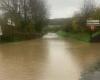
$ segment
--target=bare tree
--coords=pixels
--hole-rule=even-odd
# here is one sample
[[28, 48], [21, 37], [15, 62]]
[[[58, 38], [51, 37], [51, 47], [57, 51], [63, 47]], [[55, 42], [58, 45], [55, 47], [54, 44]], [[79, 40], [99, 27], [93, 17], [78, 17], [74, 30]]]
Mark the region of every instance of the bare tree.
[[92, 19], [93, 17], [93, 13], [94, 13], [96, 8], [95, 3], [95, 1], [93, 0], [84, 0], [81, 10], [80, 15], [78, 19], [78, 20], [80, 27], [80, 29], [81, 27], [83, 31], [87, 31], [86, 23], [87, 19]]
[[94, 13], [96, 6], [95, 5], [95, 1], [93, 0], [84, 0], [84, 2], [81, 10], [82, 14], [85, 18], [92, 18], [92, 14]]
[[4, 15], [8, 21], [9, 18], [13, 24], [14, 22], [15, 26], [15, 28], [18, 32], [19, 30], [23, 32], [23, 31], [25, 32], [29, 32], [34, 33], [32, 32], [41, 33], [43, 32], [43, 28], [47, 25], [47, 11], [44, 0], [2, 0], [1, 5], [1, 9], [3, 10], [4, 14]]

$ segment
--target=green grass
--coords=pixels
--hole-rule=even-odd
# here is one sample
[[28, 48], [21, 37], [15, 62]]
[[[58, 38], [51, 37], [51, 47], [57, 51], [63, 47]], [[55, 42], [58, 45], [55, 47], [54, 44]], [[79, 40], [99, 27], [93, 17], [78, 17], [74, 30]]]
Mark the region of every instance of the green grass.
[[82, 41], [89, 42], [90, 40], [90, 35], [87, 33], [79, 32], [81, 33], [77, 32], [79, 33], [72, 32], [68, 32], [60, 31], [56, 33], [58, 34], [58, 35], [62, 37], [66, 37], [76, 39]]

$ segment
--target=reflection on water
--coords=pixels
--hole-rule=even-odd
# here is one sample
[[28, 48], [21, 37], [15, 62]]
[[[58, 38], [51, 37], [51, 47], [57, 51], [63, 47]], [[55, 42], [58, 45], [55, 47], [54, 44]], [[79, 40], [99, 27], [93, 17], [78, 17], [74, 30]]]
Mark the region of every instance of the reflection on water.
[[[0, 46], [0, 74], [1, 72], [0, 76], [0, 80], [41, 80], [37, 78], [39, 77], [37, 76], [42, 76], [42, 73], [45, 67], [44, 68], [46, 61], [46, 53], [43, 46], [45, 45], [43, 41], [42, 40], [39, 44], [38, 42], [40, 41], [36, 40], [38, 41], [22, 42], [17, 44], [11, 43], [13, 44], [5, 44]], [[40, 45], [42, 46], [39, 46]]]
[[44, 38], [47, 39], [45, 38], [49, 39], [58, 38], [58, 37], [56, 33], [48, 33], [42, 37]]
[[0, 80], [79, 80], [82, 72], [91, 65], [99, 61], [100, 57], [100, 44], [91, 44], [80, 42], [67, 40], [59, 39], [37, 39], [39, 40], [34, 40], [22, 42], [13, 43], [3, 44], [0, 45]]

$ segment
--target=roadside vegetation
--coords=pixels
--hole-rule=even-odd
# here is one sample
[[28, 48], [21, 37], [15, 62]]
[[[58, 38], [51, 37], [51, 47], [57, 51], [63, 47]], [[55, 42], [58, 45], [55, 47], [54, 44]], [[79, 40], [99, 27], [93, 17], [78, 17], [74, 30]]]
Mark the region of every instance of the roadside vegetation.
[[[59, 19], [61, 20], [55, 19], [50, 21], [50, 19], [48, 19], [48, 13], [46, 5], [44, 0], [1, 0], [0, 3], [0, 10], [2, 11], [2, 15], [0, 17], [0, 26], [2, 30], [2, 34], [3, 34], [1, 37], [1, 41], [14, 41], [27, 40], [39, 37], [42, 37], [45, 33], [50, 32], [55, 32], [59, 35], [63, 37], [69, 37], [80, 40], [90, 42], [92, 38], [96, 38], [99, 37], [98, 40], [100, 37], [100, 32], [99, 28], [100, 26], [96, 27], [97, 28], [93, 31], [91, 31], [87, 24], [86, 25], [87, 20], [100, 20], [100, 8], [99, 6], [97, 7], [94, 1], [95, 0], [84, 0], [82, 7], [81, 6], [80, 11], [76, 12], [72, 18], [64, 19]], [[48, 26], [47, 28], [48, 24], [50, 24], [49, 27]]]
[[[84, 0], [84, 2], [82, 8], [80, 8], [80, 11], [75, 13], [73, 17], [66, 21], [65, 25], [64, 23], [61, 30], [57, 32], [58, 34], [59, 35], [65, 37], [69, 37], [80, 40], [90, 42], [91, 40], [91, 39], [95, 38], [97, 35], [99, 38], [100, 34], [100, 29], [99, 31], [100, 27], [99, 29], [100, 26], [96, 27], [94, 31], [90, 31], [92, 30], [87, 26], [86, 22], [87, 24], [87, 20], [100, 20], [100, 7], [97, 7], [94, 1], [92, 0]], [[92, 35], [92, 38], [91, 37]]]
[[58, 35], [64, 38], [69, 38], [76, 39], [82, 41], [89, 42], [90, 40], [90, 35], [87, 33], [82, 32], [84, 33], [80, 32], [82, 33], [78, 32], [80, 33], [70, 32], [58, 31], [60, 32], [57, 32]]
[[21, 40], [32, 39], [37, 37], [41, 37], [44, 33], [44, 30], [48, 23], [48, 18], [47, 11], [46, 7], [45, 2], [44, 0], [1, 0], [0, 3], [0, 10], [2, 10], [2, 13], [0, 17], [0, 24], [2, 31], [3, 35], [1, 36], [1, 40], [4, 41], [17, 41]]

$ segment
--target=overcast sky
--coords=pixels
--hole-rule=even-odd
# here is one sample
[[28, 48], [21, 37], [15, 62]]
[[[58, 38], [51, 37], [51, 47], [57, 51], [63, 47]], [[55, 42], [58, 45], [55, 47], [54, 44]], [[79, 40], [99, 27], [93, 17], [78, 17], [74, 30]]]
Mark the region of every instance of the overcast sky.
[[[84, 0], [47, 0], [48, 5], [50, 10], [50, 18], [61, 18], [72, 17], [74, 13], [75, 12], [79, 11], [80, 8], [83, 1]], [[99, 1], [97, 2], [100, 3], [100, 0], [95, 0], [97, 1], [95, 2]]]

